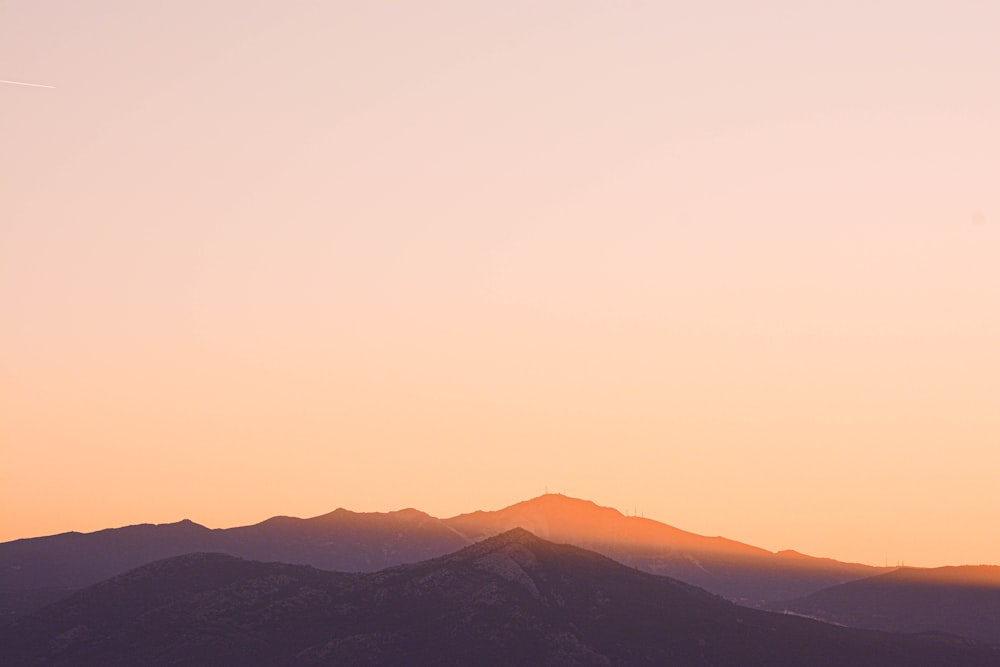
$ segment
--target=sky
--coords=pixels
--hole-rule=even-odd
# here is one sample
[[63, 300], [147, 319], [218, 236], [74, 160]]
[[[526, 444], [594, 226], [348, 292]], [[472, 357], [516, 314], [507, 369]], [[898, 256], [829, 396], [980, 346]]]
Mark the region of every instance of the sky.
[[554, 490], [700, 533], [861, 563], [927, 565], [1000, 562], [1000, 42], [1000, 2], [965, 0], [484, 1], [0, 0], [0, 79], [48, 85], [53, 89], [0, 84], [0, 540], [187, 518], [212, 527], [250, 524], [274, 515], [315, 516], [332, 510], [383, 511], [415, 506], [438, 517], [501, 507]]

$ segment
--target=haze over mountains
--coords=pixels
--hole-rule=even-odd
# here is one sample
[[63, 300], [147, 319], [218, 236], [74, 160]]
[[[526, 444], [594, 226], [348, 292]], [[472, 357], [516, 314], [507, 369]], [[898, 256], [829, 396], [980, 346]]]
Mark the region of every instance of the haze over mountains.
[[772, 552], [721, 537], [707, 537], [684, 531], [651, 519], [624, 515], [617, 510], [557, 494], [548, 494], [493, 512], [476, 512], [447, 519], [446, 523], [471, 540], [477, 540], [517, 527], [522, 527], [546, 539], [573, 544], [598, 552], [647, 572], [674, 577], [744, 604], [757, 605], [769, 601], [800, 596], [825, 587], [878, 573], [880, 568], [806, 556], [792, 552]]
[[370, 572], [439, 557], [516, 528], [526, 529], [544, 539], [585, 548], [647, 573], [669, 576], [744, 605], [791, 612], [856, 627], [898, 631], [944, 631], [967, 637], [1000, 643], [1000, 581], [995, 568], [907, 569], [895, 572], [865, 565], [845, 563], [788, 552], [775, 553], [723, 538], [699, 536], [650, 519], [630, 516], [593, 503], [556, 494], [549, 494], [496, 511], [480, 511], [441, 520], [414, 509], [383, 513], [357, 513], [342, 509], [309, 519], [275, 517], [254, 525], [227, 529], [209, 529], [189, 521], [160, 525], [137, 525], [85, 534], [72, 533], [0, 543], [0, 610], [6, 623], [91, 585], [160, 559], [200, 552], [216, 552], [244, 559], [302, 565], [342, 572]]
[[915, 667], [935, 665], [987, 666], [1000, 664], [997, 648], [938, 635], [908, 636], [842, 628], [797, 617], [744, 608], [674, 579], [647, 574], [578, 548], [544, 541], [524, 530], [514, 529], [443, 557], [366, 574], [325, 572], [304, 566], [253, 562], [219, 554], [191, 554], [158, 561], [91, 587], [0, 630], [0, 660], [7, 665], [166, 665], [170, 664], [333, 665], [773, 665]]
[[0, 543], [0, 608], [8, 620], [83, 587], [162, 558], [196, 552], [217, 552], [252, 559], [310, 565], [323, 569], [355, 572], [376, 570], [445, 554], [467, 545], [469, 541], [443, 525], [441, 521], [416, 510], [362, 514], [341, 509], [310, 519], [275, 517], [252, 526], [213, 530], [187, 520], [171, 524], [128, 526], [85, 534], [72, 533]]
[[835, 586], [792, 601], [767, 605], [770, 609], [797, 613], [833, 623], [855, 627], [906, 633], [942, 631], [1000, 644], [1000, 566], [981, 565], [936, 568], [930, 569], [904, 568], [876, 576]]
[[548, 494], [496, 511], [480, 511], [441, 520], [414, 509], [385, 513], [357, 513], [342, 509], [309, 519], [275, 517], [251, 526], [212, 530], [189, 521], [159, 525], [137, 525], [85, 534], [72, 533], [0, 543], [0, 610], [8, 620], [72, 591], [161, 558], [195, 552], [218, 552], [249, 559], [309, 565], [326, 570], [368, 572], [438, 556], [520, 526], [546, 539], [578, 545], [640, 569], [677, 578], [739, 602], [754, 605], [800, 597], [826, 587], [880, 572], [869, 566], [771, 552], [720, 537], [702, 537], [653, 520], [624, 515], [617, 510], [557, 494]]

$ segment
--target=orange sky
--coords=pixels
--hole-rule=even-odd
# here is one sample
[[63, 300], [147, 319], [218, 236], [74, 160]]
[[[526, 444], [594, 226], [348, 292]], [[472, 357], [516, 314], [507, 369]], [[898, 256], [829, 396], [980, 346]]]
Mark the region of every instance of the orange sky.
[[551, 490], [629, 509], [694, 532], [847, 560], [933, 565], [1000, 561], [1000, 162], [1000, 3], [967, 1], [771, 2], [410, 2], [0, 0], [0, 79], [50, 84], [54, 90], [0, 84], [0, 539], [186, 518], [217, 527], [255, 522], [274, 514], [316, 515], [341, 506], [362, 511], [417, 507], [439, 516], [503, 506]]

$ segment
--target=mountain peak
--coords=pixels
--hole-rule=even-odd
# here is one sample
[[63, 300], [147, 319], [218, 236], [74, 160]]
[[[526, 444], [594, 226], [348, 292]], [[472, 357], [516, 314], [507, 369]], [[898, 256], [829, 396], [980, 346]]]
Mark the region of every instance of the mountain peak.
[[511, 544], [513, 543], [527, 545], [538, 545], [545, 541], [526, 529], [520, 527], [516, 527], [505, 532], [485, 540], [484, 543], [499, 545]]
[[518, 569], [523, 568], [536, 561], [539, 555], [554, 548], [574, 552], [583, 550], [567, 545], [555, 545], [522, 528], [514, 528], [475, 543], [443, 558], [455, 562], [476, 562], [480, 564], [487, 564], [489, 569], [501, 562], [512, 561], [518, 565]]
[[518, 508], [516, 507], [533, 508], [539, 510], [551, 510], [586, 512], [612, 513], [619, 516], [625, 516], [618, 510], [608, 507], [601, 506], [592, 501], [573, 497], [558, 493], [547, 493], [540, 496], [523, 501], [511, 506], [507, 509]]
[[455, 555], [465, 555], [475, 557], [488, 553], [505, 550], [511, 547], [524, 547], [532, 549], [547, 542], [524, 528], [517, 527], [487, 538], [458, 551]]
[[680, 549], [748, 555], [771, 555], [764, 550], [722, 538], [701, 536], [649, 519], [625, 515], [613, 508], [601, 506], [593, 502], [553, 493], [544, 495], [492, 512], [481, 511], [457, 516], [446, 520], [448, 524], [470, 539], [477, 540], [517, 527], [523, 528], [543, 539], [559, 543], [571, 543], [602, 551], [608, 544], [617, 547], [628, 544], [644, 549], [655, 548]]

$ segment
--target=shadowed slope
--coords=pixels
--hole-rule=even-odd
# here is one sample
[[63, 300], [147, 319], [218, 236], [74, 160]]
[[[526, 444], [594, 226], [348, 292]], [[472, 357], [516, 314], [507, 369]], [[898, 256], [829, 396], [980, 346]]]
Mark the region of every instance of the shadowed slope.
[[1000, 566], [982, 566], [937, 567], [933, 569], [904, 568], [885, 574], [828, 588], [800, 599], [769, 605], [774, 610], [784, 610], [848, 626], [902, 632], [943, 631], [1000, 644]]
[[191, 552], [210, 550], [214, 545], [216, 538], [213, 531], [189, 520], [168, 524], [142, 524], [87, 533], [70, 532], [51, 536], [18, 540], [0, 544], [0, 586], [7, 586], [15, 583], [26, 586], [46, 585], [62, 587], [74, 587], [100, 580], [150, 561]]
[[220, 531], [219, 551], [257, 560], [270, 560], [309, 565], [324, 569], [364, 572], [377, 570], [403, 563], [420, 561], [452, 551], [468, 544], [468, 540], [436, 518], [413, 508], [385, 513], [356, 513], [341, 508], [327, 514], [312, 518], [275, 517], [259, 524]]
[[158, 559], [193, 552], [215, 549], [215, 537], [210, 529], [186, 520], [170, 524], [143, 524], [88, 533], [73, 532], [38, 538], [22, 539], [0, 544], [0, 624], [66, 595], [82, 587]]
[[189, 521], [158, 525], [145, 524], [84, 534], [72, 533], [0, 543], [0, 623], [15, 618], [80, 588], [156, 560], [186, 553], [211, 551], [259, 560], [305, 564], [340, 571], [372, 571], [407, 562], [414, 562], [455, 550], [470, 543], [434, 517], [412, 509], [386, 513], [356, 513], [342, 509], [310, 519], [278, 517], [247, 527], [212, 530]]
[[523, 530], [514, 530], [441, 558], [370, 574], [329, 573], [302, 566], [248, 562], [217, 554], [194, 554], [158, 562], [92, 587], [0, 631], [3, 664], [94, 665], [240, 664], [245, 665], [558, 665], [787, 665], [846, 666], [997, 665], [1000, 654], [983, 646], [963, 645], [935, 637], [909, 637], [841, 628], [803, 619], [742, 608], [683, 583], [633, 570], [591, 552], [543, 541]]

